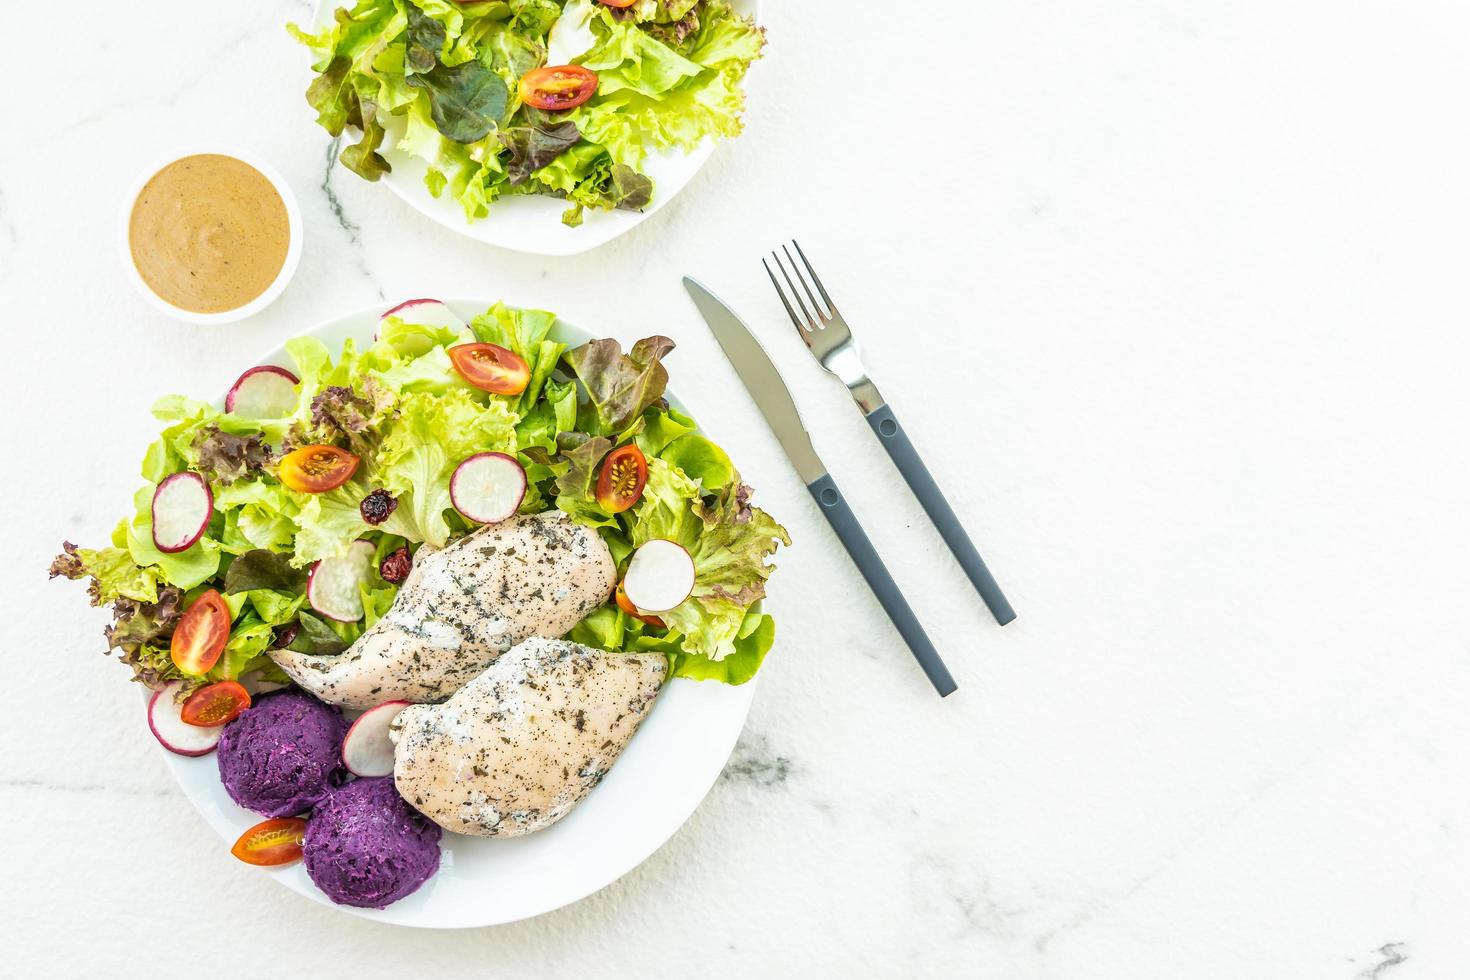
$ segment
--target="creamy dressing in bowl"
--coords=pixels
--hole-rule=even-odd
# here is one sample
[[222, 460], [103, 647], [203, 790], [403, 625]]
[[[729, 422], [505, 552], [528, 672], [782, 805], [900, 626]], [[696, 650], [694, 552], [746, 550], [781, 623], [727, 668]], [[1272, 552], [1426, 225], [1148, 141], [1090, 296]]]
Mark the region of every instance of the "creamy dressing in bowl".
[[299, 260], [301, 241], [300, 216], [288, 187], [265, 163], [230, 149], [206, 148], [177, 156], [149, 171], [128, 199], [121, 230], [123, 256], [131, 279], [147, 299], [174, 318], [199, 323], [221, 323], [242, 319], [269, 304], [283, 290]]

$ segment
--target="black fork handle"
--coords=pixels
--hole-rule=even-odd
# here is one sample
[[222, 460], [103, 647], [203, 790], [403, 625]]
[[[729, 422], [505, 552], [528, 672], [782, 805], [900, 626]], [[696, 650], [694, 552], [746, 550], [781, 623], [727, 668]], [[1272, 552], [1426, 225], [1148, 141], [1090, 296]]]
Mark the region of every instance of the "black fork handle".
[[1017, 618], [1015, 612], [972, 542], [889, 406], [884, 404], [866, 416], [870, 426], [971, 582], [999, 624], [1003, 626]]
[[830, 475], [825, 475], [808, 486], [809, 491], [915, 658], [941, 697], [945, 697], [957, 689], [957, 685], [926, 633]]

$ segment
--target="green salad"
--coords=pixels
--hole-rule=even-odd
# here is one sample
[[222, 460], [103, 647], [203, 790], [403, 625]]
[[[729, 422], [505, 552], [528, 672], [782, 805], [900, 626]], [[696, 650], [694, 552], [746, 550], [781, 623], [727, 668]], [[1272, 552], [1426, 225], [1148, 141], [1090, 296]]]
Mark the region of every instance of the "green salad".
[[[495, 453], [498, 466], [524, 472], [504, 516], [558, 510], [602, 535], [623, 577], [633, 557], [650, 542], [682, 548], [694, 564], [693, 588], [675, 607], [650, 615], [619, 591], [577, 625], [568, 638], [603, 650], [667, 654], [671, 675], [741, 684], [755, 674], [774, 639], [774, 622], [759, 609], [775, 548], [789, 541], [785, 530], [757, 506], [727, 455], [664, 397], [671, 340], [650, 336], [626, 351], [607, 338], [570, 348], [550, 338], [556, 315], [497, 304], [465, 324], [436, 301], [413, 301], [383, 315], [375, 341], [362, 349], [349, 338], [337, 356], [313, 336], [286, 343], [294, 367], [255, 368], [241, 376], [222, 409], [179, 395], [164, 397], [153, 408], [164, 429], [142, 459], [143, 484], [108, 546], [89, 550], [66, 543], [50, 574], [89, 581], [92, 603], [113, 606], [108, 645], [149, 686], [180, 679], [190, 688], [247, 674], [284, 680], [267, 654], [275, 647], [326, 655], [343, 651], [388, 610], [418, 551], [442, 547], [479, 526], [461, 513], [451, 482], [467, 461]], [[174, 631], [194, 605], [216, 609], [222, 649], [201, 661]], [[310, 592], [308, 575], [351, 554], [363, 573], [329, 610]]]
[[382, 150], [392, 147], [425, 161], [427, 190], [434, 196], [452, 195], [470, 221], [483, 217], [502, 195], [539, 194], [568, 200], [563, 222], [578, 225], [585, 209], [643, 209], [655, 191], [644, 165], [650, 154], [671, 149], [691, 150], [705, 140], [739, 134], [744, 101], [740, 81], [765, 44], [762, 30], [723, 0], [502, 0], [362, 0], [336, 11], [334, 23], [314, 36], [291, 24], [290, 31], [313, 51], [316, 76], [306, 95], [322, 126], [335, 137], [350, 125], [362, 134], [359, 141], [342, 149], [340, 160], [363, 178], [375, 181], [392, 169]]

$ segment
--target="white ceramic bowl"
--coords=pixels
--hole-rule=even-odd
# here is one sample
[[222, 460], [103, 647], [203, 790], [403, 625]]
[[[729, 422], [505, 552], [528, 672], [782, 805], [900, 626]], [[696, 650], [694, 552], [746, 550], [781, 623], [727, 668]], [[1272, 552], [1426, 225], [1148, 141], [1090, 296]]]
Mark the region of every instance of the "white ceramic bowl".
[[[209, 144], [177, 149], [158, 159], [139, 176], [126, 195], [119, 224], [119, 246], [126, 275], [147, 302], [170, 317], [185, 322], [206, 325], [224, 324], [239, 321], [266, 308], [282, 293], [293, 276], [300, 261], [303, 244], [302, 218], [294, 195], [283, 177], [269, 164], [251, 152], [232, 146]], [[268, 180], [280, 196], [288, 217], [288, 251], [278, 275], [266, 290], [248, 303], [235, 309], [214, 313], [202, 313], [182, 309], [164, 300], [148, 286], [133, 261], [129, 233], [131, 215], [137, 199], [148, 182], [164, 167], [183, 158], [203, 154], [212, 154], [232, 157], [254, 168]]]
[[[651, 154], [641, 169], [655, 181], [654, 198], [643, 211], [603, 211], [588, 209], [580, 226], [573, 228], [563, 225], [560, 219], [568, 204], [560, 199], [535, 195], [503, 197], [492, 204], [486, 217], [473, 222], [467, 221], [459, 202], [447, 193], [436, 200], [422, 182], [427, 169], [425, 162], [395, 148], [403, 130], [401, 118], [389, 116], [383, 121], [386, 133], [381, 151], [393, 170], [380, 180], [408, 205], [438, 223], [468, 237], [496, 246], [527, 253], [554, 256], [576, 255], [603, 244], [631, 230], [668, 203], [691, 181], [716, 148], [708, 138], [691, 152], [676, 150]], [[334, 11], [350, 0], [318, 0], [312, 20], [312, 30], [319, 31], [332, 22]], [[732, 0], [732, 7], [761, 24], [761, 0]], [[357, 132], [350, 129], [343, 142], [356, 142]], [[362, 179], [344, 168], [344, 179]], [[759, 60], [750, 70], [760, 69]]]

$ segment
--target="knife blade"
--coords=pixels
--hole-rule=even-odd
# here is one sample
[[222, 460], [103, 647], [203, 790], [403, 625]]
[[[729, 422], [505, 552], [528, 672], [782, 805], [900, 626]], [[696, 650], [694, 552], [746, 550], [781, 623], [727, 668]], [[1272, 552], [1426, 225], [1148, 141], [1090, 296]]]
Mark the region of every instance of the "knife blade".
[[832, 528], [937, 692], [943, 697], [958, 689], [955, 681], [835, 483], [815, 451], [790, 392], [768, 354], [736, 314], [705, 287], [688, 276], [683, 279], [684, 285], [706, 322]]
[[698, 281], [684, 276], [683, 283], [701, 314], [804, 482], [810, 485], [827, 474], [827, 469], [817, 454], [802, 421], [799, 411], [784, 381], [761, 344], [733, 311]]

